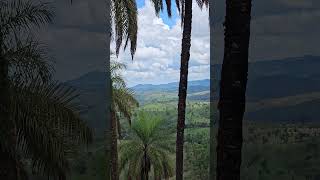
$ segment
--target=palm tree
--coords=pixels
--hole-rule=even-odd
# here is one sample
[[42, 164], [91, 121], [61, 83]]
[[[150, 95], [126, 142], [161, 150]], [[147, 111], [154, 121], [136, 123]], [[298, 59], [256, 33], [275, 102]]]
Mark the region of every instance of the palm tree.
[[[10, 144], [12, 137], [2, 136], [1, 147], [1, 151], [14, 159], [20, 172], [16, 172], [18, 176], [25, 171], [26, 171], [22, 160], [26, 159], [31, 161], [33, 172], [50, 177], [65, 179], [66, 174], [69, 170], [69, 163], [68, 159], [75, 153], [77, 147], [83, 144], [88, 144], [92, 139], [92, 133], [84, 121], [78, 116], [81, 110], [74, 100], [78, 96], [73, 88], [55, 82], [45, 83], [40, 80], [36, 80], [32, 82], [11, 83], [11, 89], [9, 117], [13, 122], [16, 135], [14, 140], [16, 144]], [[7, 141], [2, 138], [7, 138]]]
[[0, 98], [1, 132], [0, 139], [0, 179], [6, 180], [25, 179], [28, 175], [24, 161], [31, 162], [31, 166], [34, 172], [41, 173], [53, 177], [64, 178], [69, 166], [68, 157], [80, 143], [91, 141], [91, 131], [82, 120], [78, 116], [77, 106], [73, 105], [73, 100], [76, 96], [75, 91], [61, 84], [50, 81], [53, 68], [49, 65], [45, 50], [38, 42], [34, 41], [32, 37], [23, 38], [26, 34], [30, 34], [30, 28], [39, 27], [51, 21], [53, 16], [48, 3], [34, 3], [30, 1], [14, 1], [0, 0], [0, 7]]
[[114, 36], [116, 44], [116, 54], [118, 55], [120, 49], [122, 45], [123, 40], [125, 40], [124, 48], [125, 50], [127, 46], [129, 41], [130, 41], [130, 49], [132, 58], [136, 50], [137, 38], [138, 25], [137, 24], [137, 6], [135, 0], [112, 0], [111, 3], [111, 20], [112, 20], [110, 24], [114, 26], [114, 33], [110, 31]]
[[220, 90], [219, 108], [220, 114], [218, 135], [217, 158], [217, 180], [235, 180], [240, 179], [241, 153], [243, 137], [242, 136], [242, 122], [245, 109], [246, 96], [245, 98], [248, 69], [248, 54], [250, 31], [251, 5], [251, 0], [240, 0], [236, 1], [226, 0], [226, 16], [224, 26], [225, 24], [225, 42], [224, 59], [222, 67]]
[[[124, 50], [126, 49], [129, 41], [130, 41], [130, 48], [132, 59], [133, 59], [136, 50], [137, 42], [137, 34], [138, 30], [137, 19], [137, 6], [135, 0], [111, 0], [111, 21], [110, 25], [113, 25], [114, 29], [110, 34], [114, 34], [114, 38], [116, 43], [116, 55], [118, 56], [120, 48], [121, 48], [123, 40], [125, 39]], [[110, 172], [111, 176], [113, 180], [117, 180], [119, 175], [117, 175], [117, 167], [116, 163], [117, 153], [115, 152], [117, 148], [115, 147], [117, 140], [115, 130], [116, 123], [112, 119], [116, 118], [115, 112], [111, 109], [111, 139], [112, 143], [111, 152], [110, 157], [111, 155], [111, 168], [107, 168], [107, 172]], [[163, 6], [162, 0], [151, 0], [154, 6], [156, 15], [159, 15], [160, 11], [163, 11], [164, 7]], [[171, 17], [171, 0], [165, 0], [168, 15]], [[113, 99], [112, 105], [116, 98], [117, 100], [116, 94], [113, 94]], [[120, 126], [118, 122], [118, 130], [120, 133]], [[111, 64], [110, 68], [112, 74], [112, 66]], [[107, 67], [109, 67], [109, 63], [107, 61]], [[125, 84], [124, 88], [128, 90]], [[120, 96], [119, 100], [124, 98]], [[127, 115], [127, 113], [126, 118], [131, 119]], [[128, 91], [128, 95], [132, 93]], [[129, 104], [133, 104], [130, 101]], [[123, 96], [128, 97], [130, 96]]]
[[[183, 27], [182, 43], [181, 54], [180, 77], [179, 85], [178, 112], [177, 128], [176, 151], [176, 180], [183, 180], [183, 162], [184, 158], [183, 154], [184, 140], [185, 118], [186, 104], [187, 91], [188, 81], [188, 71], [190, 55], [191, 41], [192, 17], [192, 0], [176, 0], [177, 6], [181, 16], [181, 20]], [[202, 8], [204, 5], [208, 6], [208, 0], [197, 0], [198, 5]]]
[[[136, 50], [137, 42], [138, 23], [137, 22], [138, 17], [137, 16], [137, 6], [135, 0], [111, 0], [111, 9], [110, 18], [107, 19], [111, 21], [106, 25], [109, 27], [113, 26], [114, 27], [113, 31], [110, 30], [110, 34], [114, 34], [114, 38], [116, 45], [116, 55], [118, 56], [120, 48], [123, 44], [123, 40], [125, 40], [124, 51], [127, 47], [129, 41], [130, 43], [130, 48], [132, 59], [133, 59]], [[114, 179], [118, 179], [115, 162], [116, 157], [115, 156], [115, 146], [116, 138], [115, 140], [116, 134], [112, 129], [116, 125], [112, 119], [116, 115], [111, 111], [111, 124], [108, 124], [107, 131], [107, 139], [111, 138], [113, 146], [110, 150], [108, 146], [107, 144], [107, 159], [108, 164], [111, 164], [111, 168], [107, 167], [107, 177], [114, 177]], [[151, 0], [154, 5], [156, 14], [159, 15], [160, 11], [162, 11], [164, 7], [163, 6], [162, 0]], [[171, 0], [166, 0], [167, 12], [170, 18], [171, 14]], [[109, 79], [107, 79], [107, 88], [113, 89], [109, 84]], [[107, 68], [111, 68], [109, 61], [107, 61]], [[111, 97], [111, 93], [107, 93], [107, 97]], [[107, 77], [110, 75], [108, 70], [107, 72]], [[110, 136], [108, 132], [111, 132], [111, 136]], [[109, 159], [111, 159], [111, 163], [109, 163]], [[113, 98], [118, 98], [113, 95]], [[110, 106], [107, 104], [108, 108]], [[110, 151], [111, 154], [108, 153]]]
[[[111, 9], [110, 13], [110, 17], [107, 18], [107, 27], [114, 27], [112, 32], [112, 28], [110, 28], [110, 35], [114, 35], [114, 39], [116, 44], [116, 55], [118, 55], [123, 44], [123, 40], [125, 40], [124, 49], [125, 51], [130, 41], [130, 49], [132, 58], [133, 58], [136, 50], [137, 42], [138, 23], [137, 22], [138, 17], [136, 1], [134, 0], [111, 0], [109, 5], [109, 1], [107, 1], [107, 8], [110, 4]], [[117, 177], [117, 175], [111, 175], [116, 172], [111, 170], [113, 165], [112, 160], [112, 155], [109, 153], [112, 152], [112, 147], [108, 146], [109, 142], [107, 142], [106, 151], [107, 153], [107, 178], [112, 176]], [[163, 5], [162, 0], [151, 0], [155, 8], [155, 11], [157, 15], [164, 9]], [[106, 130], [107, 138], [106, 136], [107, 141], [110, 139], [113, 141], [115, 140], [111, 137], [114, 137], [112, 129], [112, 119], [107, 125]], [[168, 15], [171, 17], [171, 0], [165, 0]], [[107, 89], [112, 89], [112, 84], [107, 77]], [[114, 116], [112, 112], [108, 107], [113, 106], [107, 102], [107, 108], [113, 117]], [[110, 62], [111, 61], [107, 61], [106, 65], [107, 69], [111, 69]], [[107, 99], [111, 99], [111, 92], [107, 92]], [[110, 77], [109, 71], [107, 71], [106, 76]], [[107, 50], [108, 52], [109, 44]]]
[[[134, 0], [111, 0], [111, 23], [114, 28], [114, 32], [112, 31], [114, 35], [114, 39], [116, 43], [116, 55], [118, 55], [120, 49], [123, 44], [123, 40], [125, 40], [124, 48], [125, 50], [130, 41], [130, 48], [132, 59], [136, 51], [137, 41], [137, 33], [138, 31], [137, 18], [138, 20], [137, 13], [138, 15], [136, 1]], [[157, 15], [164, 9], [163, 5], [162, 0], [151, 0], [155, 8], [155, 11]], [[165, 0], [169, 17], [171, 17], [171, 0]]]
[[148, 180], [151, 172], [153, 173], [154, 179], [159, 180], [163, 178], [168, 179], [173, 176], [173, 164], [171, 159], [170, 154], [174, 153], [174, 142], [173, 137], [171, 132], [168, 132], [168, 128], [163, 126], [165, 121], [158, 118], [142, 112], [140, 112], [137, 117], [138, 119], [133, 122], [130, 133], [131, 133], [130, 139], [123, 140], [121, 144], [119, 149], [120, 155], [120, 169], [124, 171], [127, 179]]
[[[9, 69], [10, 63], [15, 63], [9, 60], [17, 58], [11, 58], [12, 54], [16, 55], [23, 51], [23, 49], [27, 49], [28, 45], [24, 46], [9, 47], [11, 43], [20, 31], [28, 29], [32, 26], [37, 25], [44, 24], [51, 21], [52, 16], [51, 12], [45, 4], [34, 4], [30, 2], [23, 3], [20, 1], [11, 1], [1, 0], [0, 3], [0, 104], [0, 112], [3, 134], [2, 138], [7, 139], [9, 136], [12, 142], [9, 144], [15, 144], [15, 135], [16, 137], [15, 129], [9, 115], [9, 111], [6, 107], [10, 107], [10, 88]], [[8, 156], [3, 149], [4, 149], [4, 143], [1, 146], [1, 157], [0, 174], [3, 178], [2, 179], [8, 178], [9, 179], [16, 179], [16, 172], [18, 169], [15, 162], [13, 157]]]
[[139, 105], [137, 101], [134, 97], [133, 91], [127, 87], [126, 83], [123, 78], [119, 71], [120, 71], [126, 68], [124, 64], [114, 61], [111, 64], [111, 70], [112, 92], [112, 102], [111, 117], [112, 125], [111, 129], [112, 129], [111, 158], [112, 163], [111, 168], [111, 176], [112, 180], [119, 180], [118, 165], [118, 150], [117, 146], [118, 136], [121, 137], [121, 131], [120, 120], [121, 116], [125, 117], [129, 122], [131, 124], [132, 113], [135, 108]]

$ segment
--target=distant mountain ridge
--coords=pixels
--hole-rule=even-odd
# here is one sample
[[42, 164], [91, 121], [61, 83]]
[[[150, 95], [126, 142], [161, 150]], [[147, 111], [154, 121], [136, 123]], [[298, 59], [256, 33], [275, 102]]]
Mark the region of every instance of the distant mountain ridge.
[[[311, 56], [307, 55], [309, 56], [296, 57], [279, 60], [258, 61], [249, 63], [248, 92], [255, 91], [254, 88], [250, 88], [250, 86], [261, 86], [261, 82], [264, 82], [270, 85], [270, 83], [278, 83], [283, 85], [289, 83], [298, 84], [298, 82], [307, 82], [308, 85], [320, 84], [320, 56]], [[83, 75], [75, 79], [65, 82], [68, 84], [81, 89], [88, 88], [92, 89], [93, 86], [97, 88], [105, 88], [106, 77], [104, 72], [94, 71]], [[178, 86], [179, 82], [171, 82], [173, 83], [159, 84], [161, 85], [145, 84], [139, 84], [130, 88], [138, 92], [149, 91], [177, 91]], [[188, 82], [188, 89], [192, 89], [192, 87], [206, 87], [209, 91], [210, 83], [210, 79], [204, 79], [202, 80], [192, 80]], [[220, 78], [221, 65], [214, 65], [214, 72], [217, 85]]]
[[[248, 82], [247, 89], [247, 98], [252, 101], [259, 100], [266, 98], [274, 98], [286, 96], [291, 96], [303, 93], [320, 91], [320, 57], [316, 56], [304, 56], [302, 57], [288, 58], [280, 60], [253, 62], [249, 64]], [[143, 93], [156, 91], [173, 92], [178, 92], [178, 82], [173, 83], [163, 84], [160, 85], [142, 84], [132, 87], [133, 90], [138, 93]], [[205, 91], [209, 91], [210, 85], [210, 79], [205, 79], [206, 80], [189, 81], [188, 86], [188, 92], [191, 93]], [[219, 92], [218, 86], [220, 77], [221, 65], [214, 65], [214, 71], [216, 79], [213, 85], [216, 92], [215, 95], [218, 96]]]
[[[273, 121], [280, 122], [292, 120], [299, 121], [303, 119], [306, 121], [317, 121], [319, 116], [318, 107], [320, 107], [320, 98], [318, 93], [313, 92], [320, 92], [320, 56], [301, 56], [303, 57], [288, 58], [280, 60], [253, 62], [249, 64], [249, 69], [247, 91], [247, 95], [248, 105], [260, 106], [258, 102], [262, 102], [261, 108], [265, 101], [271, 100], [277, 103], [278, 99], [289, 99], [288, 102], [276, 107], [268, 106], [266, 108], [246, 113], [246, 119], [253, 120]], [[90, 126], [98, 129], [105, 126], [105, 107], [106, 77], [104, 72], [98, 72], [94, 71], [81, 76], [78, 78], [65, 83], [72, 86], [81, 91], [80, 100], [81, 103], [90, 107], [90, 110], [84, 115], [89, 122]], [[147, 103], [153, 103], [159, 101], [176, 101], [178, 96], [178, 82], [157, 85], [147, 84], [140, 84], [132, 87], [139, 101]], [[197, 101], [209, 101], [209, 97], [210, 79], [189, 81], [188, 86], [188, 100]], [[216, 79], [213, 85], [216, 91], [214, 95], [218, 96], [219, 90], [218, 86], [220, 77], [221, 65], [214, 65], [214, 71]], [[295, 97], [307, 97], [309, 94], [315, 94], [313, 99], [306, 101], [300, 104], [295, 103]], [[103, 128], [100, 133], [103, 134]]]
[[[173, 83], [161, 84], [157, 85], [147, 84], [139, 84], [130, 88], [136, 92], [151, 91], [178, 91], [179, 82], [171, 82]], [[210, 80], [208, 79], [204, 79], [202, 80], [192, 80], [188, 82], [188, 89], [196, 87], [197, 90], [201, 90], [198, 88], [203, 88], [207, 90], [210, 86]]]

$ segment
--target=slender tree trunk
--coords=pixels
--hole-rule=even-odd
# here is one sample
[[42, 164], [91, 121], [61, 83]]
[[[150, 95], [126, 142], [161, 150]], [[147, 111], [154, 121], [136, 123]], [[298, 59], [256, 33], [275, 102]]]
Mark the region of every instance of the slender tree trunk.
[[180, 80], [179, 85], [179, 89], [178, 112], [177, 132], [176, 147], [176, 180], [183, 180], [183, 164], [184, 155], [183, 157], [184, 141], [185, 116], [186, 104], [187, 91], [188, 77], [188, 67], [190, 56], [191, 39], [192, 17], [192, 0], [185, 0], [185, 11], [183, 19], [184, 20], [183, 29], [182, 45], [181, 54]]
[[148, 180], [149, 179], [148, 166], [149, 166], [147, 156], [147, 150], [145, 149], [147, 149], [145, 146], [144, 157], [144, 163], [143, 174], [143, 178], [144, 176], [143, 180]]
[[226, 0], [225, 34], [225, 43], [224, 58], [221, 75], [220, 94], [219, 106], [220, 113], [218, 137], [217, 156], [217, 180], [240, 180], [241, 153], [243, 140], [242, 129], [242, 123], [245, 110], [245, 97], [248, 69], [248, 53], [250, 32], [251, 4], [251, 0]]
[[111, 112], [111, 117], [112, 125], [111, 130], [112, 128], [112, 135], [111, 152], [111, 159], [112, 163], [111, 170], [111, 176], [112, 180], [119, 180], [118, 165], [118, 152], [117, 143], [118, 139], [117, 132], [117, 122], [116, 115], [113, 109]]
[[107, 30], [106, 35], [107, 33], [106, 40], [106, 54], [109, 55], [107, 58], [106, 63], [106, 99], [105, 103], [106, 105], [106, 180], [111, 180], [111, 168], [112, 164], [111, 159], [112, 155], [111, 154], [111, 148], [112, 134], [111, 125], [112, 127], [111, 112], [112, 92], [112, 86], [110, 69], [110, 46], [112, 30], [111, 25], [111, 14], [110, 16], [111, 10], [111, 1], [107, 0], [109, 1], [105, 1], [106, 5], [106, 26]]
[[[8, 64], [7, 60], [2, 56], [4, 56], [3, 47], [3, 42], [1, 34], [0, 36], [0, 120], [1, 128], [0, 128], [2, 135], [1, 141], [5, 141], [10, 144], [8, 145], [15, 146], [15, 136], [13, 136], [15, 132], [14, 125], [14, 124], [10, 119], [8, 109], [10, 104], [9, 93], [9, 85], [8, 68]], [[8, 152], [3, 149], [3, 147], [0, 147], [0, 179], [3, 180], [17, 180], [17, 168], [15, 160]]]
[[66, 176], [67, 175], [63, 174], [59, 176], [59, 180], [66, 180]]
[[215, 143], [214, 145], [215, 139], [215, 127], [216, 117], [217, 111], [214, 104], [216, 95], [215, 96], [216, 91], [215, 87], [216, 79], [214, 67], [214, 59], [213, 57], [214, 49], [213, 45], [214, 41], [213, 37], [214, 29], [214, 22], [213, 17], [214, 19], [214, 15], [213, 6], [214, 8], [213, 1], [215, 0], [209, 0], [209, 13], [210, 33], [210, 83], [210, 148], [209, 155], [210, 159], [209, 170], [209, 178], [210, 180], [214, 179], [216, 171], [215, 170], [216, 157], [215, 150]]

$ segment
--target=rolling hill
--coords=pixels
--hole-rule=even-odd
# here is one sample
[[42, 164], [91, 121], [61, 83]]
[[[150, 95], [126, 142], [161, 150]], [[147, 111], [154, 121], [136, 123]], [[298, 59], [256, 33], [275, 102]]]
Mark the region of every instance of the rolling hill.
[[[249, 64], [249, 73], [247, 91], [247, 96], [248, 106], [246, 116], [247, 120], [285, 122], [316, 121], [319, 116], [318, 107], [320, 107], [320, 57], [314, 56], [305, 56], [275, 60], [255, 62]], [[91, 72], [66, 83], [80, 90], [80, 103], [90, 108], [84, 115], [88, 120], [90, 125], [96, 128], [104, 127], [105, 107], [105, 76], [103, 72]], [[140, 84], [132, 87], [138, 99], [142, 105], [158, 102], [171, 102], [177, 100], [178, 82], [158, 85], [146, 84]], [[188, 90], [188, 101], [209, 101], [209, 96], [210, 80], [206, 79], [195, 81], [189, 81]], [[219, 75], [221, 70], [221, 65], [214, 65], [216, 79], [220, 79]], [[216, 100], [219, 93], [218, 84], [218, 80], [214, 85], [216, 92], [215, 94]]]

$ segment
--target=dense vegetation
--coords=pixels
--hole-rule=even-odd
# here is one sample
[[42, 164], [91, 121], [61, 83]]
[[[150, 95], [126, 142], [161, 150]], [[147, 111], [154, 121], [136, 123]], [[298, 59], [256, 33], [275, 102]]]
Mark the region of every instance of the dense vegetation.
[[[279, 178], [291, 180], [292, 178], [296, 180], [305, 180], [307, 176], [314, 178], [319, 177], [320, 158], [318, 141], [320, 143], [320, 125], [312, 123], [286, 124], [282, 124], [275, 122], [264, 122], [246, 121], [244, 125], [244, 146], [243, 153], [242, 178], [246, 180]], [[187, 104], [186, 120], [185, 149], [185, 179], [201, 179], [205, 180], [208, 179], [209, 161], [209, 103], [205, 101], [193, 101], [189, 100]], [[73, 179], [85, 179], [91, 177], [96, 177], [96, 179], [100, 179], [104, 177], [103, 166], [104, 161], [102, 160], [104, 156], [103, 144], [103, 140], [97, 140], [97, 143], [90, 148], [89, 152], [85, 152], [84, 156], [75, 162]], [[168, 127], [175, 128], [176, 114], [176, 100], [164, 102], [160, 100], [162, 96], [158, 96], [160, 103], [152, 101], [143, 105], [138, 109], [151, 113], [164, 119]], [[124, 135], [128, 135], [129, 125], [124, 118], [122, 121], [123, 126], [122, 129]], [[174, 152], [171, 156], [174, 157]]]
[[[1, 99], [0, 103], [1, 124], [0, 147], [1, 164], [0, 178], [15, 179], [30, 177], [34, 179], [55, 178], [62, 180], [68, 179], [71, 167], [71, 179], [109, 179], [105, 166], [109, 165], [105, 146], [111, 146], [98, 136], [95, 137], [94, 143], [87, 148], [80, 145], [90, 143], [92, 137], [91, 130], [80, 116], [81, 107], [74, 105], [76, 95], [73, 88], [52, 81], [53, 72], [48, 62], [48, 58], [37, 40], [32, 35], [24, 39], [23, 34], [34, 28], [38, 28], [52, 21], [53, 15], [47, 3], [36, 4], [31, 1], [12, 1], [2, 0], [0, 5], [0, 85]], [[114, 73], [113, 68], [123, 70], [121, 64], [111, 66], [112, 93], [113, 99], [111, 111], [112, 121], [112, 179], [152, 179], [209, 179], [209, 162], [215, 152], [210, 150], [208, 89], [203, 86], [187, 89], [188, 64], [190, 52], [192, 8], [192, 0], [183, 1], [177, 0], [183, 26], [182, 52], [179, 88], [172, 87], [175, 91], [155, 91], [134, 96], [134, 92], [127, 88], [126, 83], [120, 75]], [[278, 82], [289, 82], [285, 74], [270, 78], [268, 75], [250, 82], [248, 86], [257, 88], [248, 99], [247, 112], [255, 112], [248, 115], [251, 121], [247, 120], [243, 123], [244, 140], [241, 178], [250, 180], [279, 179], [320, 180], [320, 126], [315, 123], [305, 123], [305, 121], [316, 122], [318, 117], [310, 118], [299, 112], [306, 103], [310, 106], [309, 113], [317, 113], [319, 89], [316, 78], [309, 82], [310, 87], [297, 88], [293, 85], [284, 89], [279, 88], [277, 92], [268, 92], [269, 99], [259, 102], [261, 96], [265, 95], [259, 83]], [[113, 23], [115, 23], [116, 52], [118, 56], [123, 38], [130, 42], [132, 57], [136, 51], [137, 29], [137, 9], [134, 1], [114, 1], [111, 2]], [[236, 139], [222, 151], [233, 154], [234, 144], [241, 150], [237, 136], [229, 136], [229, 134], [242, 135], [242, 122], [242, 113], [231, 117], [223, 116], [221, 123], [231, 119], [238, 127], [231, 130], [220, 128], [219, 147]], [[234, 88], [234, 83], [246, 87], [246, 78], [240, 74], [228, 79], [229, 87], [221, 85], [220, 98]], [[226, 46], [225, 50], [232, 54], [239, 52], [244, 54], [233, 54], [232, 60], [242, 59], [247, 68], [247, 46], [241, 51], [232, 51]], [[244, 103], [239, 103], [242, 107], [220, 112], [233, 115], [238, 109], [244, 110]], [[157, 14], [164, 8], [159, 1], [153, 1]], [[256, 112], [265, 115], [273, 112], [275, 118], [265, 119], [259, 117]], [[227, 18], [226, 27], [234, 22], [239, 17]], [[228, 161], [229, 165], [223, 173], [230, 172], [234, 165]], [[274, 120], [278, 117], [286, 119], [286, 125]], [[224, 74], [229, 76], [242, 68], [236, 68]], [[206, 0], [197, 0], [199, 6], [208, 5]], [[299, 123], [287, 117], [288, 112], [294, 117], [299, 119]], [[231, 159], [240, 162], [241, 153], [235, 153], [238, 157]], [[169, 15], [171, 14], [170, 1], [166, 1]], [[283, 107], [286, 103], [286, 112], [274, 107]], [[233, 42], [226, 32], [227, 43]], [[217, 164], [226, 164], [223, 157]], [[241, 11], [235, 6], [230, 6], [234, 11]], [[233, 77], [242, 77], [242, 83]], [[241, 98], [245, 96], [245, 91], [241, 91]], [[174, 159], [176, 163], [176, 175], [174, 171]], [[295, 92], [285, 91], [291, 87]], [[139, 100], [142, 106], [138, 107], [138, 103], [135, 98]], [[218, 132], [218, 127], [214, 127], [214, 133]], [[101, 113], [94, 112], [96, 118]], [[219, 143], [211, 139], [215, 146]], [[100, 110], [105, 111], [103, 103]], [[221, 82], [227, 83], [222, 76]], [[243, 12], [251, 8], [244, 7]], [[245, 34], [248, 40], [250, 34]], [[234, 103], [229, 98], [228, 103]], [[88, 115], [85, 111], [82, 117]], [[231, 48], [238, 48], [237, 44]], [[88, 99], [95, 99], [92, 95]], [[177, 132], [176, 143], [174, 137]], [[238, 177], [238, 173], [231, 177]], [[242, 30], [239, 26], [236, 31]], [[291, 121], [296, 123], [287, 124]]]

